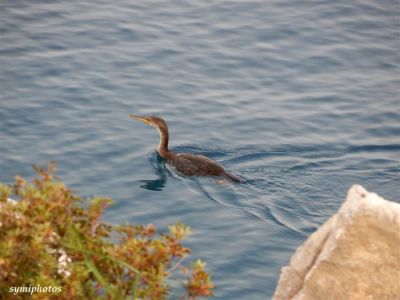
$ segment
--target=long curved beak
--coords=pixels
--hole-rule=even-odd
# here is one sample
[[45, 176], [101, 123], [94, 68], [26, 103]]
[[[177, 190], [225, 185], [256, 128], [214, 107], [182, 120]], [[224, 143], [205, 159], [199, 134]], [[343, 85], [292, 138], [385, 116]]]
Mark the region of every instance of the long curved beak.
[[150, 120], [149, 122], [148, 118], [135, 115], [129, 114], [128, 117], [134, 119], [145, 123], [146, 124], [150, 125]]

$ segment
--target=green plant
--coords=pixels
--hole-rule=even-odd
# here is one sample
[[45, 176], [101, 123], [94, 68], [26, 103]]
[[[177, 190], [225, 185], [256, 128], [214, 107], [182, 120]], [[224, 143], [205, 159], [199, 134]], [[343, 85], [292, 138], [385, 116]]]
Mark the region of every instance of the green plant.
[[[205, 264], [199, 260], [189, 268], [183, 266], [183, 261], [191, 251], [181, 244], [181, 240], [190, 233], [190, 228], [179, 223], [169, 227], [169, 233], [159, 234], [153, 225], [123, 225], [115, 226], [104, 223], [101, 219], [102, 214], [112, 200], [104, 198], [96, 198], [85, 201], [73, 193], [61, 182], [54, 178], [55, 165], [50, 163], [46, 170], [36, 167], [37, 177], [30, 183], [18, 176], [13, 186], [0, 185], [0, 299], [163, 299], [167, 299], [171, 288], [169, 282], [176, 280], [178, 269], [182, 271], [185, 280], [182, 284], [184, 288], [182, 299], [192, 299], [203, 296], [211, 296], [214, 287], [209, 275], [205, 270]], [[58, 292], [39, 293], [40, 287], [58, 287]], [[16, 204], [8, 203], [7, 198], [11, 195], [15, 195], [20, 199]], [[16, 287], [31, 287], [29, 292], [16, 292]], [[38, 290], [31, 293], [35, 286]]]

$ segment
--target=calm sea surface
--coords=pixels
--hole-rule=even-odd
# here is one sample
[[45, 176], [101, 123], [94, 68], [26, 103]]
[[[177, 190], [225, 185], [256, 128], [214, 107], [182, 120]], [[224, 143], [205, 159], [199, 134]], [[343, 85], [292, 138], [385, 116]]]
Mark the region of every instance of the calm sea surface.
[[[399, 200], [400, 142], [400, 67], [399, 3], [395, 1], [200, 1], [20, 1], [2, 0], [0, 6], [0, 181], [10, 183], [16, 174], [33, 178], [32, 164], [44, 164], [51, 159], [58, 162], [60, 178], [78, 193], [85, 196], [99, 195], [112, 197], [115, 201], [104, 217], [110, 223], [153, 223], [162, 229], [178, 220], [192, 226], [194, 233], [185, 244], [193, 249], [193, 256], [205, 259], [217, 286], [215, 299], [267, 299], [272, 296], [280, 271], [300, 244], [338, 209], [351, 185], [357, 183], [389, 199]], [[160, 115], [166, 119], [170, 127], [172, 149], [207, 155], [221, 163], [230, 171], [246, 179], [247, 184], [220, 183], [211, 178], [186, 178], [167, 168], [157, 156], [158, 133], [152, 128], [127, 118], [128, 113]]]

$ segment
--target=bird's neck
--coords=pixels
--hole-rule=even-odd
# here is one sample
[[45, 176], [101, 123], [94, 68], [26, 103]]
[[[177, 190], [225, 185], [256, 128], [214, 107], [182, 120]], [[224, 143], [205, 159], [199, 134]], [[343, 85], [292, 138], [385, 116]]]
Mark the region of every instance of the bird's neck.
[[160, 135], [160, 142], [158, 147], [158, 151], [159, 155], [165, 159], [166, 159], [169, 157], [170, 153], [168, 149], [169, 136], [168, 131], [169, 130], [163, 131], [162, 132], [159, 128], [158, 130]]

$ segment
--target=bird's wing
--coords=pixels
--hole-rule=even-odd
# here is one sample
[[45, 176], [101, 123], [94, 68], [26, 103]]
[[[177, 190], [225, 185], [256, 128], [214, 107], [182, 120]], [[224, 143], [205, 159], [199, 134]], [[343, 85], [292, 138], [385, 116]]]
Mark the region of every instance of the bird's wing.
[[174, 159], [170, 162], [176, 169], [176, 170], [186, 175], [191, 176], [199, 174], [202, 170], [200, 165], [196, 163], [191, 159], [185, 155], [183, 154], [179, 154], [174, 157]]
[[189, 175], [221, 175], [224, 173], [224, 169], [213, 160], [201, 155], [193, 155], [184, 153], [180, 153], [175, 156], [172, 163], [178, 171], [184, 174]]

